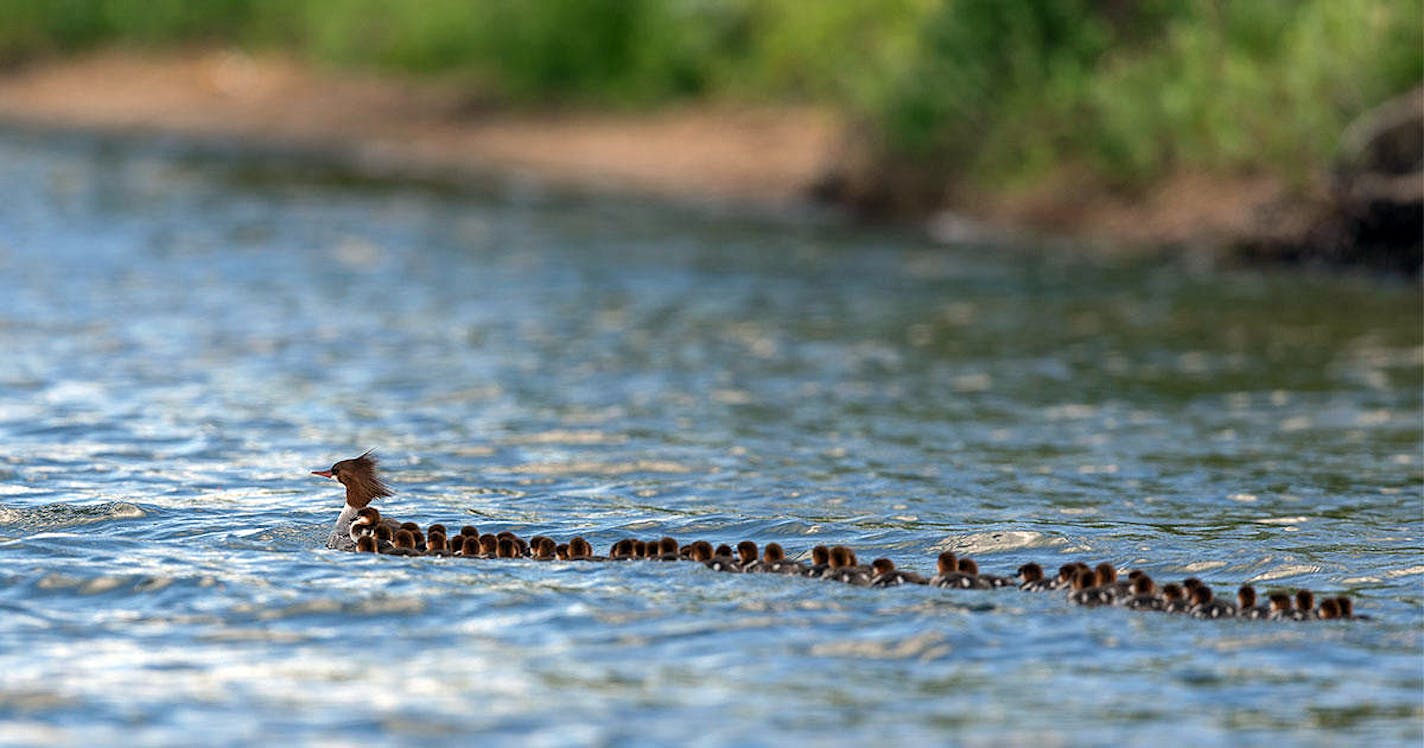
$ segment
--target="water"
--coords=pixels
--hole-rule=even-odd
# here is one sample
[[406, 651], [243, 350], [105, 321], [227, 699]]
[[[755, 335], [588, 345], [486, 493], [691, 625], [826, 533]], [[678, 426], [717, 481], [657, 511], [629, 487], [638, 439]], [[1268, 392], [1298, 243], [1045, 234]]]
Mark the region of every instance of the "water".
[[[920, 244], [906, 237], [537, 194], [517, 185], [458, 195], [343, 184], [134, 148], [8, 134], [0, 144], [0, 607], [0, 743], [463, 742], [504, 738], [538, 743], [923, 742], [1221, 743], [1340, 742], [1418, 745], [1424, 720], [1421, 461], [1421, 304], [1417, 288], [1388, 281], [1194, 270], [1178, 263]], [[600, 550], [624, 535], [780, 542], [797, 555], [817, 543], [844, 543], [925, 572], [942, 548], [974, 555], [991, 572], [1078, 559], [1141, 567], [1162, 581], [1195, 574], [1229, 595], [1238, 584], [1349, 593], [1374, 621], [1304, 624], [1217, 622], [1067, 606], [1059, 595], [919, 589], [869, 590], [799, 579], [716, 574], [689, 564], [551, 564], [359, 557], [320, 547], [340, 504], [339, 487], [307, 473], [373, 446], [398, 494], [384, 508], [403, 518], [590, 538]]]

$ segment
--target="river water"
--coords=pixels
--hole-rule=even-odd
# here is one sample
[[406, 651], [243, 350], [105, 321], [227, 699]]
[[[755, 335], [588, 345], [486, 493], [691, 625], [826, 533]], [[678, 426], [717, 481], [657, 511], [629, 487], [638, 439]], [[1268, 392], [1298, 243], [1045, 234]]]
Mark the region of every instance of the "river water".
[[[126, 145], [8, 133], [0, 144], [0, 742], [61, 744], [388, 743], [462, 744], [500, 739], [542, 744], [919, 743], [1338, 743], [1419, 745], [1424, 727], [1424, 504], [1421, 500], [1421, 294], [1404, 281], [1204, 269], [1190, 263], [976, 246], [940, 247], [892, 233], [544, 193], [517, 182], [453, 192], [362, 184]], [[341, 503], [340, 487], [308, 473], [375, 447], [396, 494], [383, 510], [402, 519], [588, 538], [601, 550], [622, 536], [782, 543], [794, 556], [836, 542], [926, 573], [946, 547], [1004, 574], [1025, 562], [1111, 561], [1166, 581], [1196, 574], [1230, 597], [1238, 584], [1350, 594], [1369, 621], [1300, 623], [1220, 622], [1068, 605], [1059, 594], [863, 588], [796, 578], [718, 574], [693, 564], [582, 564], [352, 556], [321, 547]]]

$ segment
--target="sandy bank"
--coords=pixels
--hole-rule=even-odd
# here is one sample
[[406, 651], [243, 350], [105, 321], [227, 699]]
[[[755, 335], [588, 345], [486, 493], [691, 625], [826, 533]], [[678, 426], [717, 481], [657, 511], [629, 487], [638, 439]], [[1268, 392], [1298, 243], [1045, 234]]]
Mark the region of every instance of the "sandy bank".
[[484, 104], [456, 86], [318, 71], [286, 61], [224, 52], [152, 57], [110, 51], [73, 59], [47, 61], [0, 73], [0, 120], [27, 126], [79, 128], [104, 132], [155, 133], [230, 140], [255, 145], [344, 151], [353, 167], [393, 176], [499, 172], [529, 177], [550, 184], [666, 196], [781, 206], [804, 201], [805, 187], [828, 166], [838, 135], [832, 117], [812, 109], [735, 109], [693, 107], [649, 113], [511, 112]]
[[[500, 174], [524, 177], [549, 185], [778, 209], [808, 204], [815, 184], [824, 185], [828, 174], [844, 173], [843, 129], [831, 113], [810, 108], [744, 108], [698, 105], [649, 112], [517, 111], [474, 97], [467, 88], [447, 84], [322, 71], [277, 58], [254, 58], [234, 52], [198, 52], [152, 56], [107, 50], [82, 57], [41, 61], [0, 73], [0, 121], [27, 126], [214, 139], [265, 148], [318, 149], [363, 172], [400, 178]], [[1104, 246], [1228, 246], [1247, 239], [1289, 237], [1309, 221], [1309, 201], [1286, 191], [1272, 178], [1226, 179], [1189, 174], [1164, 181], [1142, 194], [1119, 197], [1063, 173], [1014, 194], [961, 194], [954, 196], [954, 210], [928, 222], [932, 233], [947, 241], [1026, 232], [1100, 241]]]

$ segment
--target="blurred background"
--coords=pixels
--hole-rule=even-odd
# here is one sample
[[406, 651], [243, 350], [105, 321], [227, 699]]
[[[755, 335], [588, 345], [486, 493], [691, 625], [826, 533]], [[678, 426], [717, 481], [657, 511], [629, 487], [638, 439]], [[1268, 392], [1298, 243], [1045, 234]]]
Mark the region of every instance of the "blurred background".
[[[6, 65], [0, 117], [239, 134], [253, 139], [395, 140], [393, 160], [525, 169], [556, 182], [617, 185], [655, 193], [786, 202], [807, 196], [875, 217], [926, 218], [949, 240], [1021, 229], [1140, 245], [1211, 243], [1253, 257], [1359, 262], [1418, 271], [1424, 101], [1416, 91], [1424, 74], [1424, 11], [1416, 1], [1306, 0], [1302, 2], [859, 0], [809, 4], [792, 0], [561, 0], [554, 2], [439, 0], [397, 5], [371, 0], [112, 0], [62, 1], [0, 0], [0, 58]], [[305, 106], [342, 114], [295, 116]]]
[[[903, 744], [1066, 745], [1423, 744], [1424, 310], [1419, 291], [1422, 7], [1419, 1], [988, 0], [0, 0], [0, 743], [50, 745], [409, 744], [630, 745]], [[1070, 605], [1058, 594], [904, 588], [884, 591], [775, 575], [716, 574], [697, 565], [356, 556], [325, 549], [343, 493], [309, 472], [375, 447], [395, 494], [379, 506], [388, 517], [610, 545], [623, 537], [782, 544], [794, 558], [835, 543], [922, 573], [947, 549], [1003, 575], [1026, 563], [1110, 562], [1166, 582], [1196, 577], [1230, 600], [1239, 587], [1348, 596], [1370, 621], [1217, 621]]]

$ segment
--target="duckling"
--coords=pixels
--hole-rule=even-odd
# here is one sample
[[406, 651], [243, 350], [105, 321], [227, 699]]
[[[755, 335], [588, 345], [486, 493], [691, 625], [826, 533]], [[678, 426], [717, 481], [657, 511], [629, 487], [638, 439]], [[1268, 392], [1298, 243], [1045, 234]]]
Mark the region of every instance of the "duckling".
[[1237, 612], [1234, 606], [1221, 600], [1214, 599], [1212, 589], [1203, 583], [1192, 591], [1192, 606], [1189, 613], [1192, 617], [1202, 619], [1215, 619], [1235, 617]]
[[1270, 613], [1266, 607], [1257, 607], [1257, 592], [1250, 584], [1239, 587], [1237, 595], [1237, 617], [1254, 620], [1263, 620], [1269, 617]]
[[937, 557], [937, 573], [929, 582], [931, 586], [943, 588], [973, 589], [977, 580], [959, 571], [958, 559], [952, 551], [943, 551]]
[[1281, 592], [1272, 593], [1268, 596], [1269, 608], [1269, 614], [1268, 616], [1270, 620], [1294, 620], [1294, 613], [1292, 597], [1288, 594]]
[[352, 542], [359, 542], [360, 536], [372, 535], [376, 526], [381, 522], [380, 512], [374, 507], [367, 506], [356, 511], [348, 529], [348, 536]]
[[689, 546], [689, 553], [688, 560], [705, 564], [712, 560], [713, 556], [711, 544], [704, 541], [699, 541]]
[[668, 535], [659, 540], [658, 547], [658, 552], [654, 560], [667, 562], [680, 561], [682, 558], [679, 553], [679, 546], [676, 540]]
[[853, 550], [843, 546], [835, 546], [830, 549], [830, 572], [825, 578], [857, 586], [868, 586], [870, 582], [870, 575], [866, 569], [859, 566]]
[[931, 581], [932, 586], [944, 588], [967, 589], [981, 590], [990, 589], [990, 584], [979, 577], [977, 563], [967, 558], [957, 560], [952, 552], [946, 551], [941, 553], [937, 559], [938, 573]]
[[498, 540], [497, 536], [490, 534], [480, 535], [479, 542], [479, 554], [481, 558], [489, 559], [498, 557]]
[[571, 560], [590, 561], [600, 561], [607, 560], [603, 557], [595, 556], [592, 546], [588, 541], [581, 536], [577, 536], [570, 540], [568, 552]]
[[1020, 582], [1019, 589], [1026, 591], [1037, 592], [1053, 589], [1053, 581], [1044, 578], [1044, 571], [1039, 564], [1031, 562], [1018, 567], [1017, 576]]
[[442, 533], [434, 533], [426, 536], [426, 551], [427, 555], [441, 556], [443, 557], [453, 555], [449, 549], [446, 536]]
[[1119, 599], [1121, 604], [1130, 609], [1137, 610], [1164, 611], [1165, 603], [1163, 599], [1155, 594], [1155, 584], [1151, 578], [1144, 573], [1134, 578], [1132, 582], [1132, 596]]
[[829, 565], [829, 549], [823, 545], [815, 545], [811, 551], [811, 565], [804, 570], [803, 575], [810, 578], [823, 579], [830, 568]]
[[715, 571], [734, 573], [742, 573], [742, 568], [737, 559], [733, 556], [731, 548], [725, 544], [721, 544], [715, 550], [712, 557], [704, 564]]
[[768, 573], [801, 575], [804, 571], [804, 565], [799, 562], [786, 559], [784, 550], [779, 543], [771, 542], [763, 549], [762, 570]]
[[1104, 599], [1104, 604], [1112, 604], [1121, 598], [1131, 595], [1131, 586], [1129, 581], [1119, 581], [1117, 570], [1113, 564], [1103, 561], [1094, 568], [1096, 585], [1099, 590], [1099, 596]]
[[373, 554], [377, 552], [377, 542], [373, 535], [361, 535], [356, 540], [356, 551], [360, 553], [371, 553]]
[[921, 576], [915, 573], [896, 569], [894, 562], [887, 558], [877, 558], [871, 563], [872, 575], [869, 586], [877, 588], [884, 588], [909, 584], [916, 585], [925, 585], [929, 582]]
[[1069, 594], [1068, 599], [1071, 603], [1090, 607], [1111, 604], [1111, 600], [1099, 584], [1099, 575], [1093, 571], [1079, 569], [1074, 582], [1073, 591]]
[[377, 548], [379, 553], [388, 553], [394, 546], [394, 532], [389, 525], [382, 524], [377, 526], [373, 532], [373, 536], [377, 543]]
[[533, 559], [541, 561], [551, 561], [556, 559], [557, 545], [553, 539], [546, 536], [539, 536], [531, 540], [531, 544], [533, 548]]
[[1298, 589], [1295, 595], [1296, 608], [1295, 610], [1294, 619], [1298, 621], [1309, 620], [1313, 620], [1317, 618], [1315, 610], [1315, 599], [1313, 593], [1307, 589]]
[[759, 573], [763, 572], [762, 563], [758, 557], [758, 549], [756, 544], [749, 540], [743, 540], [737, 544], [737, 562], [743, 573]]
[[415, 546], [415, 539], [414, 535], [410, 530], [403, 527], [403, 528], [394, 534], [394, 545], [388, 552], [389, 555], [405, 556], [412, 556], [421, 555]]
[[1371, 616], [1362, 614], [1358, 615], [1353, 612], [1353, 602], [1351, 598], [1342, 595], [1335, 598], [1342, 618], [1356, 620], [1372, 620]]
[[1315, 617], [1320, 620], [1333, 620], [1341, 618], [1341, 614], [1337, 598], [1326, 598], [1321, 601]]
[[557, 560], [566, 561], [571, 560], [569, 544], [563, 543], [555, 545], [555, 555]]
[[1163, 612], [1185, 614], [1190, 610], [1190, 601], [1186, 599], [1183, 588], [1178, 583], [1169, 583], [1162, 588], [1163, 606]]

